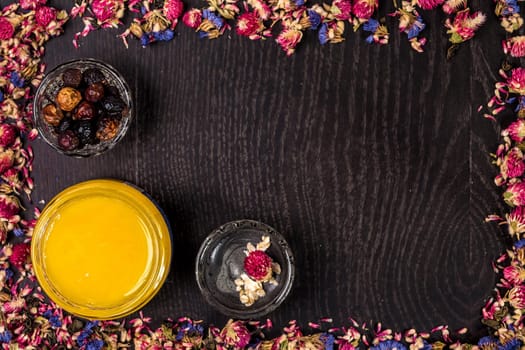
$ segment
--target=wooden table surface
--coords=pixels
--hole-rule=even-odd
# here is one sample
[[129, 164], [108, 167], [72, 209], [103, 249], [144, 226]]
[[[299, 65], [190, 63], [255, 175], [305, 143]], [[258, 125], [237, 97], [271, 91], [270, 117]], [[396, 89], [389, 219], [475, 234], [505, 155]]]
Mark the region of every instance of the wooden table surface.
[[437, 11], [422, 13], [428, 24], [426, 54], [412, 52], [405, 37], [391, 24], [391, 43], [383, 47], [367, 45], [362, 32], [348, 34], [346, 43], [321, 47], [310, 32], [293, 57], [287, 58], [272, 39], [254, 42], [230, 32], [216, 41], [201, 40], [181, 23], [174, 41], [144, 49], [134, 40], [127, 50], [116, 37], [119, 31], [99, 31], [82, 41], [78, 51], [71, 44], [73, 33], [82, 27], [78, 21], [68, 24], [66, 34], [48, 43], [46, 57], [48, 69], [70, 59], [92, 56], [114, 65], [128, 81], [136, 96], [137, 114], [126, 138], [109, 153], [88, 160], [63, 157], [41, 141], [34, 142], [35, 200], [49, 200], [62, 189], [84, 180], [105, 177], [125, 179], [145, 189], [162, 205], [173, 227], [174, 249], [172, 270], [162, 290], [144, 309], [157, 320], [184, 315], [221, 326], [228, 319], [207, 305], [199, 292], [194, 276], [194, 261], [201, 242], [215, 228], [228, 221], [246, 218], [261, 220], [284, 234], [296, 256], [296, 279], [291, 294], [281, 307], [269, 315], [277, 328], [296, 318], [302, 325], [328, 315], [338, 325], [347, 324], [349, 315], [361, 321], [383, 321], [383, 325], [401, 330], [412, 326], [424, 330], [443, 322], [454, 328], [468, 326], [476, 337], [487, 332], [480, 323], [481, 309], [497, 281], [490, 264], [506, 247], [498, 226], [484, 223], [484, 216], [504, 210], [499, 190], [492, 184], [495, 173], [488, 154], [497, 146], [499, 127], [481, 116], [476, 109], [490, 98], [503, 57], [500, 44], [504, 35], [492, 13], [492, 2], [477, 0], [471, 5], [489, 12], [489, 20], [474, 41], [463, 45], [453, 60], [446, 61], [447, 38], [442, 25], [445, 17]]

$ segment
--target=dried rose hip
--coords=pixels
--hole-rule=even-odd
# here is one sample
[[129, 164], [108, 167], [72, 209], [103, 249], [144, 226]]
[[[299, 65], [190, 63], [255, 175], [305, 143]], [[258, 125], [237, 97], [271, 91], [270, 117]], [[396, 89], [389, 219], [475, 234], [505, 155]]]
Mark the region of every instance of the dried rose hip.
[[95, 83], [102, 82], [106, 79], [104, 75], [99, 69], [95, 68], [91, 68], [84, 71], [83, 75], [83, 79], [86, 85], [91, 85]]
[[111, 95], [106, 97], [102, 100], [102, 106], [106, 112], [107, 111], [110, 114], [118, 114], [122, 113], [122, 112], [126, 106], [125, 104], [120, 97]]
[[65, 70], [62, 76], [62, 80], [63, 80], [65, 86], [67, 86], [75, 88], [79, 86], [82, 81], [82, 72], [78, 69], [72, 68], [68, 68], [70, 69]]
[[66, 151], [70, 151], [76, 149], [79, 145], [79, 139], [75, 133], [71, 130], [66, 130], [66, 131], [59, 135], [58, 138], [58, 146], [62, 149]]
[[97, 141], [94, 128], [92, 123], [89, 121], [80, 121], [77, 125], [75, 130], [77, 134], [81, 144], [93, 144]]
[[99, 140], [104, 141], [108, 141], [114, 138], [119, 130], [120, 122], [116, 118], [108, 117], [103, 117], [98, 121], [97, 128], [96, 136]]
[[63, 114], [61, 110], [57, 108], [54, 104], [49, 104], [44, 107], [42, 111], [43, 115], [43, 118], [49, 125], [54, 126], [58, 126], [63, 118]]
[[64, 111], [72, 111], [78, 104], [82, 100], [82, 96], [80, 92], [74, 88], [68, 87], [64, 87], [57, 93], [56, 101], [60, 109]]
[[95, 110], [94, 106], [90, 102], [84, 101], [79, 104], [79, 105], [75, 112], [74, 116], [73, 117], [74, 120], [90, 120], [94, 118], [95, 114]]
[[85, 99], [90, 102], [97, 102], [103, 98], [104, 96], [104, 86], [102, 83], [98, 82], [88, 86], [85, 91], [84, 94]]
[[60, 133], [64, 133], [64, 132], [72, 127], [72, 119], [68, 117], [64, 117], [56, 129], [57, 133], [62, 134]]

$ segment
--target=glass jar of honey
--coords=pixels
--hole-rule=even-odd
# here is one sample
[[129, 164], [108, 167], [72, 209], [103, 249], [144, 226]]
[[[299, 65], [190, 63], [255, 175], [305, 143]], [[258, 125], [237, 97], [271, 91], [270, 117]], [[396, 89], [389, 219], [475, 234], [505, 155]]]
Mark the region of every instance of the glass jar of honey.
[[91, 180], [70, 187], [61, 192], [47, 204], [37, 222], [34, 230], [31, 251], [36, 277], [45, 292], [54, 302], [67, 311], [79, 317], [102, 320], [120, 318], [138, 310], [151, 300], [161, 287], [168, 274], [171, 260], [171, 239], [169, 225], [162, 212], [150, 198], [134, 186], [118, 180]]

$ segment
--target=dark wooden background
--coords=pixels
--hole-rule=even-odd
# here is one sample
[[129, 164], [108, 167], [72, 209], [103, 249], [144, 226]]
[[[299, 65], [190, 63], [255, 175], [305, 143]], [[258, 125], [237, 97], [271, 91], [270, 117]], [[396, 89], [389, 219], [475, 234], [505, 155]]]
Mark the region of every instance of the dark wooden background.
[[257, 219], [275, 227], [287, 238], [295, 254], [297, 265], [296, 281], [288, 300], [269, 316], [278, 328], [295, 318], [302, 324], [330, 315], [337, 325], [347, 324], [349, 315], [361, 321], [382, 321], [384, 326], [401, 330], [412, 326], [424, 330], [445, 322], [453, 328], [468, 326], [476, 337], [486, 332], [479, 322], [481, 310], [496, 281], [490, 262], [505, 249], [503, 235], [496, 225], [483, 223], [486, 214], [503, 212], [501, 197], [492, 180], [495, 173], [487, 153], [496, 150], [499, 128], [476, 112], [478, 106], [489, 100], [503, 56], [499, 45], [504, 35], [492, 13], [492, 2], [477, 0], [471, 5], [489, 12], [489, 21], [474, 41], [464, 44], [451, 62], [446, 60], [447, 38], [443, 29], [444, 16], [438, 11], [421, 13], [428, 24], [426, 54], [415, 53], [390, 21], [391, 43], [383, 47], [367, 45], [363, 33], [349, 33], [344, 44], [321, 47], [311, 32], [293, 57], [287, 58], [272, 39], [256, 42], [228, 33], [216, 41], [200, 40], [191, 30], [179, 24], [176, 40], [144, 49], [134, 40], [127, 50], [115, 36], [120, 31], [99, 31], [82, 41], [78, 51], [70, 43], [74, 32], [82, 28], [80, 21], [68, 24], [66, 34], [47, 45], [46, 61], [50, 68], [69, 59], [92, 56], [110, 63], [124, 74], [136, 95], [137, 117], [125, 139], [109, 153], [90, 159], [74, 159], [60, 155], [41, 141], [35, 142], [35, 200], [48, 200], [64, 188], [83, 180], [106, 177], [126, 179], [146, 189], [165, 210], [174, 229], [174, 260], [167, 283], [144, 311], [158, 319], [183, 315], [221, 325], [228, 319], [208, 306], [200, 295], [194, 276], [194, 260], [199, 246], [210, 231], [227, 221], [245, 218]]

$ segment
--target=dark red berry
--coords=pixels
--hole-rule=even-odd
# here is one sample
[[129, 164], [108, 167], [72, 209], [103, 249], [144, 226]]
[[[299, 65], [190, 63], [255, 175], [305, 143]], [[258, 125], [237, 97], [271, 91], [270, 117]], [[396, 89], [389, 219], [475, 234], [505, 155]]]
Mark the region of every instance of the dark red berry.
[[84, 94], [85, 99], [90, 102], [97, 102], [103, 98], [104, 96], [104, 86], [102, 83], [98, 82], [88, 86], [85, 91]]
[[112, 95], [111, 95], [104, 98], [101, 103], [104, 110], [109, 114], [118, 114], [122, 113], [122, 112], [126, 106], [126, 105], [122, 100], [120, 97]]
[[79, 69], [71, 68], [67, 68], [69, 69], [65, 70], [62, 76], [62, 80], [63, 80], [65, 86], [67, 86], [75, 88], [79, 86], [82, 81], [82, 73]]
[[94, 118], [95, 114], [95, 110], [94, 106], [90, 102], [84, 101], [82, 102], [81, 102], [76, 111], [74, 115], [73, 119], [78, 120], [90, 120]]
[[83, 120], [78, 123], [75, 130], [81, 144], [85, 145], [90, 144], [94, 144], [97, 140], [95, 136], [95, 131], [93, 125], [90, 121], [85, 121]]
[[66, 131], [58, 136], [58, 146], [62, 149], [66, 151], [70, 151], [76, 149], [79, 145], [79, 139], [75, 133], [71, 130], [66, 130]]
[[83, 76], [84, 83], [88, 86], [93, 84], [95, 83], [102, 82], [106, 79], [104, 75], [99, 69], [95, 68], [91, 68], [84, 71]]

